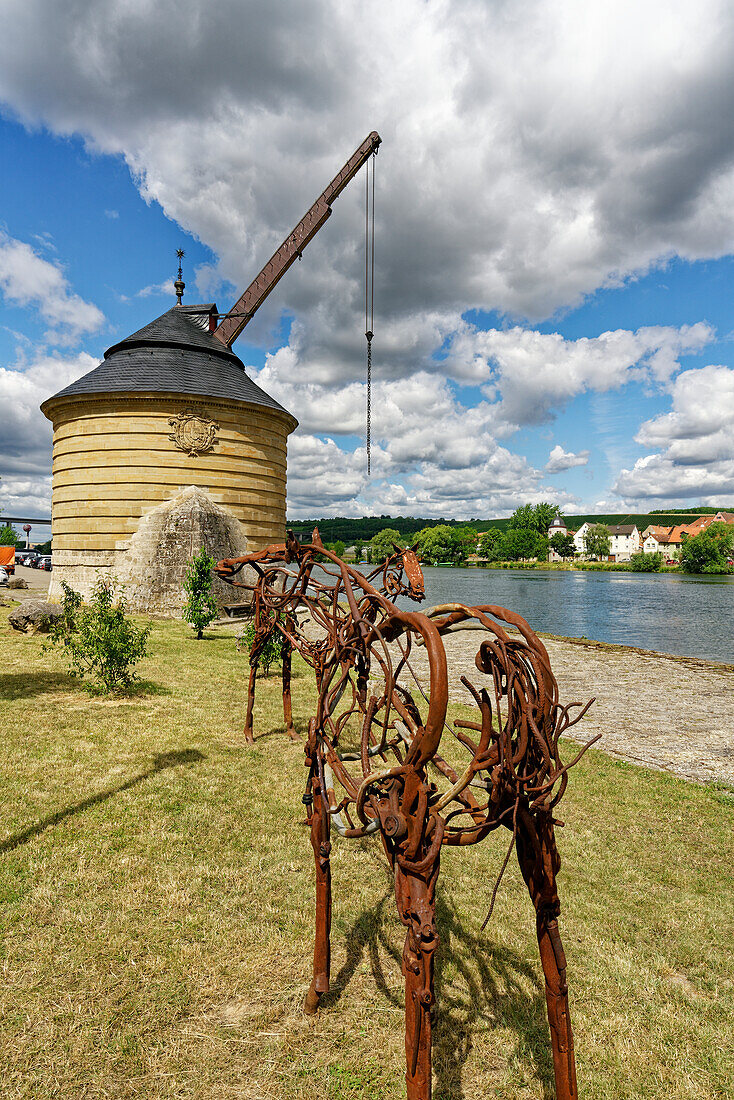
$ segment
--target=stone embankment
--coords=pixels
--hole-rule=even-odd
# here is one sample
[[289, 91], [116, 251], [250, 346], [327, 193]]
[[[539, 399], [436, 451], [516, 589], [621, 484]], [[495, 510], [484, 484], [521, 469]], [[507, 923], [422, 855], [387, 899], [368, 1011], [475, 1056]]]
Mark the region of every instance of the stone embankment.
[[[589, 641], [542, 636], [558, 683], [561, 702], [596, 700], [581, 723], [571, 731], [580, 742], [602, 733], [602, 737], [595, 747], [615, 757], [700, 782], [718, 781], [734, 787], [734, 667], [692, 658], [676, 657], [632, 648]], [[445, 639], [450, 678], [450, 700], [465, 703], [468, 695], [459, 680], [462, 673], [476, 682], [475, 656], [484, 633], [473, 630], [449, 634]], [[424, 651], [417, 649], [412, 663], [417, 675], [428, 675]]]

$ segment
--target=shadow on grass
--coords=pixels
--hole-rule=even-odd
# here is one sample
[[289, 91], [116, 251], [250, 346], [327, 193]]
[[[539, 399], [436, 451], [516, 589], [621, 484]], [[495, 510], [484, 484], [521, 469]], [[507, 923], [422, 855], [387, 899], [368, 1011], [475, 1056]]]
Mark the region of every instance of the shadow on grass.
[[288, 733], [284, 721], [277, 725], [273, 725], [271, 729], [261, 732], [256, 725], [254, 733], [255, 741], [255, 745], [262, 741], [266, 741], [273, 738], [284, 738], [288, 741], [293, 741], [304, 744], [308, 736], [308, 723], [303, 720], [295, 718], [293, 722], [297, 737], [293, 740]]
[[52, 691], [67, 690], [76, 690], [78, 685], [66, 673], [46, 671], [36, 671], [24, 673], [12, 673], [0, 674], [0, 697], [9, 701], [26, 698]]
[[115, 699], [119, 701], [155, 696], [172, 695], [174, 690], [154, 681], [141, 679], [136, 680], [123, 691], [109, 691], [101, 684], [75, 679], [76, 686], [91, 696], [97, 698], [104, 698]]
[[168, 768], [199, 762], [205, 758], [204, 754], [194, 749], [185, 749], [155, 755], [151, 767], [117, 786], [97, 793], [55, 812], [18, 833], [12, 835], [0, 843], [0, 853], [11, 851], [42, 833], [48, 828], [71, 816], [84, 811], [116, 795], [134, 787], [146, 779]]
[[[516, 1035], [514, 1056], [517, 1062], [524, 1062], [537, 1074], [543, 1090], [543, 1100], [553, 1100], [555, 1093], [552, 1051], [540, 970], [529, 965], [519, 954], [465, 928], [449, 895], [439, 886], [437, 893], [437, 920], [440, 942], [435, 958], [435, 985], [436, 1003], [433, 1013], [433, 1070], [435, 1081], [434, 1100], [466, 1100], [462, 1080], [464, 1066], [473, 1048], [475, 1033], [505, 1026]], [[398, 922], [391, 885], [375, 905], [362, 911], [345, 935], [346, 958], [321, 1005], [325, 1009], [335, 1006], [345, 993], [365, 954], [369, 957], [371, 969], [377, 988], [390, 1004], [402, 1008], [404, 1004], [403, 986], [391, 988], [392, 977], [386, 978], [382, 959], [388, 954], [400, 967], [403, 953], [393, 944], [394, 932], [390, 926]], [[535, 924], [529, 909], [528, 934], [535, 944]]]
[[0, 698], [9, 701], [29, 698], [51, 692], [81, 690], [94, 697], [107, 697], [120, 699], [167, 695], [173, 694], [171, 689], [151, 680], [136, 680], [124, 694], [109, 693], [100, 685], [85, 682], [66, 673], [43, 670], [24, 673], [12, 673], [0, 674]]
[[[524, 1063], [536, 1073], [543, 1090], [543, 1100], [555, 1100], [555, 1090], [552, 1051], [540, 966], [533, 967], [516, 952], [503, 945], [493, 944], [488, 934], [475, 934], [464, 927], [448, 894], [439, 888], [437, 895], [437, 923], [441, 939], [435, 962], [436, 1015], [433, 1035], [434, 1071], [436, 1079], [435, 1100], [463, 1100], [462, 1071], [473, 1046], [475, 1032], [504, 1026], [516, 1035], [515, 1060]], [[527, 932], [534, 947], [536, 941], [534, 912], [528, 902]]]

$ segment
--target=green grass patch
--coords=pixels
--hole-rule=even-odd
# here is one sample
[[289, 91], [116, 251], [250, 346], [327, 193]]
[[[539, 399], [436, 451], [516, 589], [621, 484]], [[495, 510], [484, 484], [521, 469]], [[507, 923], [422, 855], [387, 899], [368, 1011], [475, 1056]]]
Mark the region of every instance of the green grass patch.
[[[255, 747], [241, 738], [247, 657], [236, 652], [233, 633], [216, 628], [198, 642], [183, 624], [155, 623], [138, 693], [132, 699], [92, 698], [67, 677], [57, 655], [41, 653], [42, 639], [12, 634], [3, 609], [0, 691], [4, 721], [2, 819], [0, 825], [0, 911], [2, 922], [0, 1036], [4, 1098], [79, 1098], [343, 1100], [404, 1096], [402, 939], [390, 882], [377, 842], [334, 842], [333, 989], [317, 1019], [303, 1017], [300, 1006], [310, 977], [313, 911], [312, 854], [303, 822], [303, 752], [284, 735], [277, 674], [258, 681]], [[581, 1095], [592, 1100], [732, 1098], [734, 1013], [733, 800], [727, 787], [701, 787], [618, 762], [592, 750], [574, 770], [560, 813], [562, 931], [567, 951]], [[434, 1059], [436, 1100], [482, 1097], [551, 1099], [553, 1079], [542, 983], [530, 903], [515, 865], [511, 862], [487, 933], [479, 931], [504, 851], [504, 839], [490, 838], [479, 847], [444, 851], [438, 895], [439, 945]], [[314, 700], [311, 675], [297, 662], [294, 683], [295, 726], [304, 733]]]

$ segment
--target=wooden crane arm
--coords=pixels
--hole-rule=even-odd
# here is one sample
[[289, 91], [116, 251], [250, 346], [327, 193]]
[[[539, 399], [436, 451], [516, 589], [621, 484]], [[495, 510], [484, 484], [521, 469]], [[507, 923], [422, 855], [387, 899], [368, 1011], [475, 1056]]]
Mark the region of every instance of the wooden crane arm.
[[295, 260], [302, 254], [303, 250], [331, 214], [331, 205], [381, 143], [380, 135], [374, 130], [362, 143], [278, 249], [214, 331], [213, 335], [226, 346], [230, 347], [262, 303]]

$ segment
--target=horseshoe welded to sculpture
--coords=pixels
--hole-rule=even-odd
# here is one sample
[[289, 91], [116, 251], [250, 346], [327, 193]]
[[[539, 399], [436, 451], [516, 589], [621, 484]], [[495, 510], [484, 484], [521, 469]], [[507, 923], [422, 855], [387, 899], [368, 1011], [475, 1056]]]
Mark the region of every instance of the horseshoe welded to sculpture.
[[[433, 960], [440, 941], [435, 918], [435, 893], [442, 847], [475, 844], [502, 826], [511, 832], [520, 867], [536, 913], [536, 929], [544, 975], [558, 1100], [578, 1100], [564, 953], [558, 927], [560, 905], [555, 881], [561, 863], [554, 838], [554, 811], [566, 788], [569, 771], [596, 737], [565, 765], [559, 755], [559, 738], [584, 715], [590, 703], [561, 705], [546, 648], [520, 615], [493, 605], [445, 604], [423, 613], [399, 609], [393, 600], [402, 595], [420, 602], [424, 597], [423, 576], [414, 549], [399, 549], [367, 577], [324, 548], [316, 530], [311, 543], [300, 545], [290, 531], [287, 542], [244, 557], [220, 562], [215, 569], [222, 579], [254, 591], [255, 636], [250, 653], [251, 665], [245, 734], [252, 741], [255, 675], [262, 647], [274, 632], [282, 641], [285, 728], [294, 736], [290, 692], [291, 653], [295, 648], [315, 671], [319, 696], [305, 746], [308, 775], [304, 796], [316, 868], [316, 925], [313, 978], [303, 1007], [314, 1014], [329, 986], [331, 902], [331, 825], [342, 838], [360, 838], [379, 832], [394, 879], [398, 914], [407, 931], [403, 953], [407, 1100], [431, 1100], [431, 1008], [434, 1003]], [[484, 631], [476, 656], [477, 684], [461, 676], [468, 702], [477, 708], [476, 720], [447, 722], [448, 674], [443, 635], [467, 627]], [[424, 649], [429, 671], [425, 684], [416, 676], [411, 659], [418, 648]], [[445, 734], [464, 761], [450, 763], [438, 750]], [[254, 568], [258, 579], [252, 586], [234, 580], [245, 565]]]

